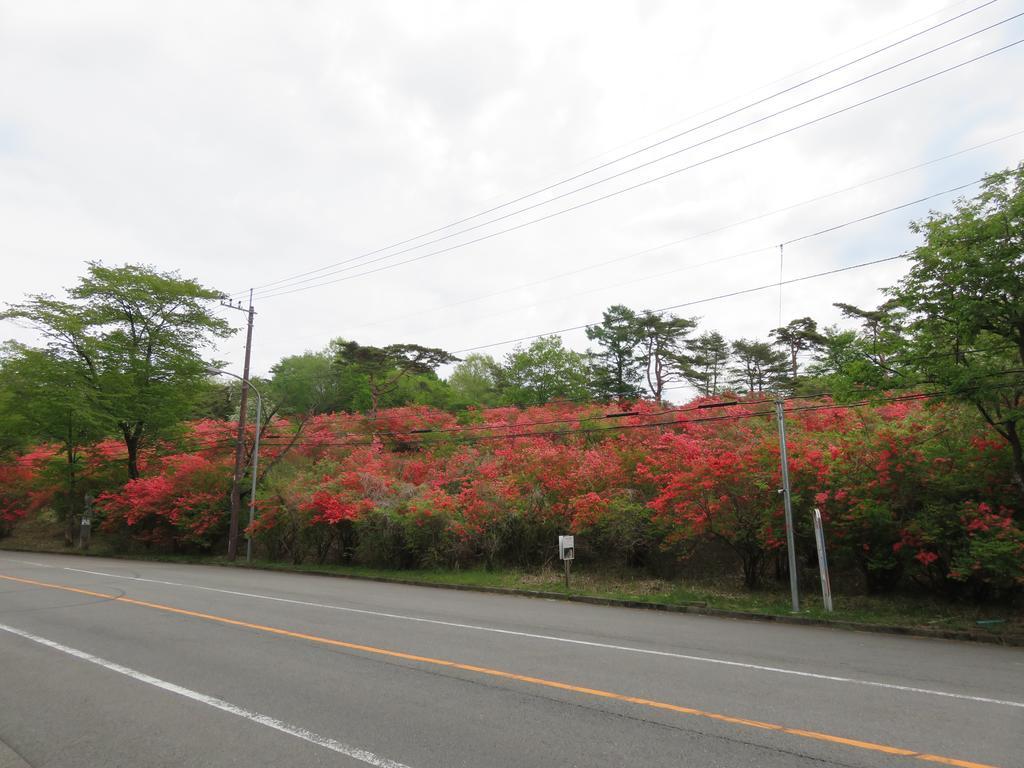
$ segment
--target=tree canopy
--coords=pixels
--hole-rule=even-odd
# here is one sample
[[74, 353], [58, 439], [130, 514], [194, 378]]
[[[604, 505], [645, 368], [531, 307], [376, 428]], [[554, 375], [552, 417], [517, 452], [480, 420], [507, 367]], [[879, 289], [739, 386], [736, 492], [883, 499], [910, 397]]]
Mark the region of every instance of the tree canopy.
[[587, 338], [599, 345], [598, 351], [590, 353], [593, 380], [592, 387], [597, 397], [607, 399], [635, 399], [641, 397], [644, 362], [637, 352], [643, 333], [637, 313], [622, 305], [613, 305], [603, 312], [602, 323], [586, 327]]
[[[190, 410], [207, 368], [201, 352], [216, 338], [224, 338], [233, 332], [227, 322], [211, 313], [208, 304], [222, 295], [176, 273], [162, 273], [141, 264], [110, 268], [91, 261], [87, 273], [63, 300], [43, 294], [31, 295], [25, 302], [9, 306], [0, 317], [24, 321], [46, 340], [45, 357], [34, 356], [39, 383], [43, 388], [43, 361], [61, 370], [61, 375], [88, 398], [90, 413], [119, 432], [126, 446], [129, 476], [139, 477], [138, 453], [143, 441], [177, 427]], [[62, 396], [53, 387], [40, 389], [41, 407], [60, 409]]]
[[458, 358], [441, 349], [421, 346], [416, 344], [394, 344], [383, 347], [363, 346], [354, 341], [338, 342], [335, 352], [335, 364], [339, 372], [349, 368], [365, 376], [369, 387], [372, 411], [376, 413], [382, 397], [396, 390], [403, 379], [412, 374], [433, 374], [438, 367], [456, 362]]
[[518, 348], [506, 356], [505, 363], [499, 372], [498, 381], [504, 402], [515, 405], [525, 405], [541, 403], [556, 399], [585, 400], [590, 396], [589, 381], [589, 370], [583, 354], [565, 348], [559, 336], [546, 336], [533, 341], [528, 348]]
[[899, 368], [925, 382], [938, 385], [975, 406], [988, 424], [1009, 444], [1014, 459], [1015, 479], [1024, 495], [1024, 453], [1021, 430], [1024, 423], [1024, 192], [1024, 165], [985, 177], [977, 197], [957, 200], [951, 213], [934, 213], [912, 227], [924, 235], [925, 243], [912, 251], [910, 272], [887, 292], [891, 298], [881, 322], [900, 338]]

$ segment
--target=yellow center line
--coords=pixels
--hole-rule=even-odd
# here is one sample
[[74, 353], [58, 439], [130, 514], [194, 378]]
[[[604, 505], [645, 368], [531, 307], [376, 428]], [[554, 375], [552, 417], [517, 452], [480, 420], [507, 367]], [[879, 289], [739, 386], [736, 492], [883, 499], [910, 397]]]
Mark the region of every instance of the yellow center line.
[[963, 768], [998, 768], [991, 765], [937, 755], [917, 752], [912, 750], [733, 716], [597, 689], [485, 667], [402, 652], [283, 629], [121, 596], [102, 593], [84, 589], [0, 574], [0, 578], [28, 585], [65, 591], [191, 617], [295, 639], [423, 664], [439, 666], [554, 689], [627, 703], [649, 708], [694, 716], [730, 724], [768, 730], [808, 739], [896, 756], [911, 757], [925, 761]]

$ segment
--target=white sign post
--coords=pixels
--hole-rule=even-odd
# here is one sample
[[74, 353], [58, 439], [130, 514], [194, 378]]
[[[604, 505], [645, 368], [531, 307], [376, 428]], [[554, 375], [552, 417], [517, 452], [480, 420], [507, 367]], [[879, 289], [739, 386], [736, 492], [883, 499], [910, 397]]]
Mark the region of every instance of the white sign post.
[[80, 524], [79, 541], [79, 549], [88, 550], [90, 546], [92, 506], [93, 498], [91, 494], [86, 494], [84, 498], [84, 506]]
[[821, 514], [819, 508], [814, 508], [813, 520], [821, 583], [823, 601], [826, 612], [832, 613], [833, 607], [823, 529]]
[[567, 591], [569, 588], [569, 575], [571, 562], [574, 558], [574, 536], [570, 535], [559, 535], [559, 555], [564, 564], [565, 576], [565, 584]]

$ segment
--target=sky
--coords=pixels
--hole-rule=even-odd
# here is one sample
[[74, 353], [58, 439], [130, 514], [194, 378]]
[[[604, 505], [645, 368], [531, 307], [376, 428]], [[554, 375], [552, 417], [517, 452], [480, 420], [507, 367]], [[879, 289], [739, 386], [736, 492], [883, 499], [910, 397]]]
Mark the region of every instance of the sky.
[[[706, 299], [906, 253], [919, 242], [907, 225], [977, 189], [941, 194], [1024, 159], [1024, 101], [1018, 97], [1024, 45], [985, 55], [1024, 38], [1023, 5], [1005, 0], [703, 3], [611, 0], [429, 2], [232, 1], [160, 3], [0, 1], [0, 305], [74, 286], [88, 262], [141, 263], [189, 277], [239, 299], [255, 288], [254, 373], [266, 374], [276, 361], [344, 337], [364, 344], [415, 343], [465, 354], [475, 348], [501, 358], [522, 338], [596, 322], [609, 304], [675, 311], [731, 338], [765, 338], [779, 322], [812, 315], [822, 326], [841, 321], [834, 301], [873, 307], [907, 268], [900, 259], [730, 298]], [[244, 332], [208, 352], [240, 373]], [[0, 337], [33, 342], [32, 332], [4, 320]], [[587, 348], [582, 329], [563, 333], [567, 347]], [[242, 312], [217, 310], [240, 325]]]

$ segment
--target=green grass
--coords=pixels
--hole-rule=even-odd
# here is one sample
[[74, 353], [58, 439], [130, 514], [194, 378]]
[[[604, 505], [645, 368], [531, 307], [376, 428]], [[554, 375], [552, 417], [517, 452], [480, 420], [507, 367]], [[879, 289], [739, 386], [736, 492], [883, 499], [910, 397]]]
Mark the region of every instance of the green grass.
[[[713, 582], [673, 581], [574, 567], [567, 591], [562, 570], [548, 567], [534, 570], [397, 570], [341, 565], [254, 561], [251, 566], [259, 569], [421, 583], [425, 585], [456, 585], [578, 595], [672, 605], [703, 605], [709, 608], [782, 616], [791, 615], [788, 589], [785, 585], [750, 592], [734, 581], [720, 580]], [[892, 596], [835, 595], [835, 612], [825, 613], [819, 593], [804, 589], [800, 615], [811, 618], [915, 628], [974, 631], [978, 633], [1024, 635], [1024, 611], [1019, 607], [948, 602], [925, 596], [896, 595]], [[50, 552], [79, 552], [64, 547], [62, 533], [46, 520], [24, 522], [10, 538], [0, 540], [0, 548]], [[88, 555], [143, 560], [245, 567], [244, 559], [232, 564], [223, 556], [178, 555], [146, 552], [116, 553], [111, 543], [97, 535]]]

